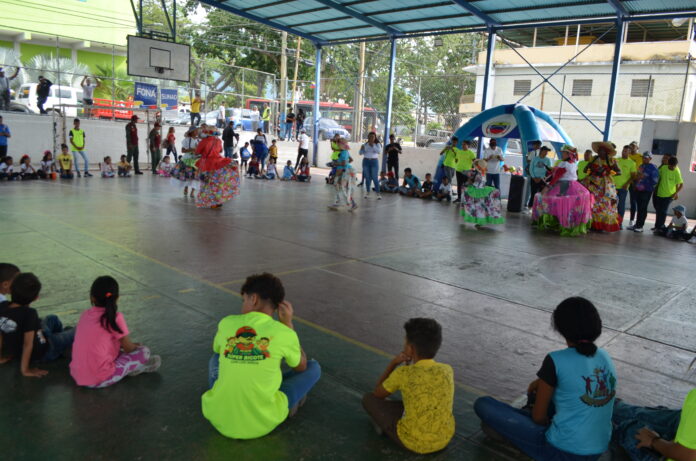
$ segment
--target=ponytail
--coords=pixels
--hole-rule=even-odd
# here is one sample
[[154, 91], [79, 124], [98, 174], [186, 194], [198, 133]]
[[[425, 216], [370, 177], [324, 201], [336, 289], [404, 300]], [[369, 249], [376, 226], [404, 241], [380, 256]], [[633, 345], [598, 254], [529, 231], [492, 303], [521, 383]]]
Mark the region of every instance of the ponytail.
[[101, 276], [94, 281], [90, 290], [90, 294], [96, 307], [101, 307], [104, 311], [100, 319], [101, 326], [107, 330], [123, 334], [123, 332], [116, 321], [116, 316], [118, 307], [117, 302], [119, 295], [119, 287], [117, 281], [113, 278], [109, 276]]
[[571, 346], [575, 348], [577, 352], [584, 356], [590, 357], [594, 356], [598, 349], [595, 343], [596, 339], [601, 335], [602, 327], [602, 322], [599, 313], [593, 304], [587, 299], [580, 297], [571, 297], [561, 302], [554, 311], [552, 317], [552, 327], [561, 334]]

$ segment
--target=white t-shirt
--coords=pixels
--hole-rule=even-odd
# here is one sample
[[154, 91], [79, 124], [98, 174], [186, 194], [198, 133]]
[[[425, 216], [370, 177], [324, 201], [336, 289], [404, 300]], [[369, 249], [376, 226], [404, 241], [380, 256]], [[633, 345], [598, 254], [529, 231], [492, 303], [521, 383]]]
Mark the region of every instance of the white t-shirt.
[[83, 93], [83, 99], [93, 99], [93, 95], [94, 89], [98, 85], [95, 83], [90, 82], [89, 84], [86, 83], [82, 85]]
[[224, 105], [220, 105], [218, 109], [218, 113], [217, 118], [220, 119], [225, 119], [225, 109]]
[[5, 162], [1, 162], [3, 163], [0, 163], [0, 172], [4, 172], [9, 173], [13, 172], [13, 168], [12, 166], [8, 166]]
[[267, 174], [272, 174], [276, 176], [277, 178], [278, 174], [275, 164], [268, 164], [267, 167], [267, 171], [266, 169]]
[[685, 230], [687, 225], [688, 227], [688, 222], [687, 218], [683, 215], [680, 217], [673, 216], [675, 217], [673, 217], [671, 222], [674, 228], [675, 227], [682, 228], [682, 226]]
[[102, 162], [101, 165], [101, 172], [104, 173], [112, 173], [114, 172], [113, 165]]
[[22, 163], [20, 167], [21, 172], [22, 174], [29, 173], [34, 173], [35, 171], [33, 167], [34, 166], [24, 164]]
[[251, 113], [250, 118], [252, 121], [256, 121], [257, 123], [260, 119], [260, 114], [258, 110], [253, 110]]
[[451, 184], [448, 184], [446, 185], [442, 183], [441, 182], [438, 193], [439, 192], [441, 194], [451, 194], [451, 190], [452, 188]]
[[267, 145], [267, 139], [265, 135], [264, 134], [258, 135], [258, 134], [254, 137], [254, 141], [258, 141], [262, 142]]
[[578, 165], [574, 162], [572, 163], [565, 161], [561, 161], [557, 166], [558, 168], [562, 168], [566, 170], [564, 175], [559, 179], [565, 181], [577, 181], [577, 169]]
[[46, 172], [50, 172], [54, 163], [54, 161], [53, 160], [45, 161], [42, 160], [40, 163], [41, 167], [42, 170]]
[[183, 139], [182, 145], [182, 149], [190, 150], [191, 149], [195, 150], [197, 146], [199, 141], [198, 138], [187, 137]]
[[308, 149], [309, 147], [309, 138], [305, 133], [301, 133], [298, 139], [300, 146], [301, 149]]
[[382, 146], [378, 143], [371, 145], [368, 143], [366, 143], [361, 146], [360, 153], [367, 159], [378, 159], [382, 151]]
[[[487, 173], [492, 174], [499, 174], [501, 166], [501, 160], [497, 156], [503, 157], [501, 148], [496, 146], [494, 150], [490, 148], [484, 149], [483, 157], [487, 162]], [[491, 158], [492, 156], [496, 156], [495, 158]]]

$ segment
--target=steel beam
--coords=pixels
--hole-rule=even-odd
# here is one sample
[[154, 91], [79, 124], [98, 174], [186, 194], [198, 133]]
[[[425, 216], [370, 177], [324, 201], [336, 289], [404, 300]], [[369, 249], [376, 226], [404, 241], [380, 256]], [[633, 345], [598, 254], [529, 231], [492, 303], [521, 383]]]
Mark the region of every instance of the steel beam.
[[315, 36], [287, 27], [281, 24], [247, 12], [241, 9], [233, 7], [225, 3], [213, 0], [200, 0], [200, 2], [229, 12], [234, 14], [251, 20], [294, 35], [302, 37], [316, 44], [322, 41]]
[[[493, 55], [495, 50], [496, 32], [491, 28], [488, 33], [487, 52], [484, 75], [483, 90], [481, 109], [482, 112], [486, 110], [488, 105], [487, 102], [491, 75], [493, 68]], [[481, 136], [479, 139], [477, 151], [477, 157], [481, 157], [483, 149], [483, 139]]]
[[318, 166], [319, 143], [319, 130], [320, 108], [320, 94], [321, 76], [322, 54], [322, 49], [321, 45], [316, 45], [315, 66], [315, 88], [314, 97], [313, 120], [313, 158], [312, 163], [314, 166]]
[[611, 136], [612, 125], [617, 83], [620, 70], [621, 57], [625, 24], [621, 16], [619, 16], [616, 21], [616, 39], [615, 44], [611, 78], [608, 98], [608, 102], [603, 137], [604, 141], [608, 141]]
[[332, 0], [313, 0], [316, 2], [329, 7], [334, 10], [339, 11], [374, 27], [381, 29], [391, 35], [400, 35], [401, 31], [371, 18], [353, 9], [345, 7], [345, 6]]
[[[385, 120], [385, 127], [383, 145], [386, 145], [389, 139], [391, 128], [393, 92], [396, 56], [396, 48], [397, 44], [396, 39], [392, 37], [391, 42], [390, 56], [389, 73], [387, 91], [386, 109]], [[386, 171], [386, 159], [385, 157], [386, 153], [383, 153], [382, 160], [382, 166], [381, 171]], [[358, 108], [358, 110], [362, 110], [362, 108]], [[368, 189], [369, 191], [369, 184]]]
[[626, 9], [622, 4], [620, 0], [606, 0], [608, 4], [609, 4], [615, 9], [618, 16], [623, 18], [624, 17], [629, 15], [629, 13]]
[[474, 6], [467, 0], [452, 0], [452, 2], [459, 6], [468, 12], [472, 15], [475, 16], [484, 22], [489, 27], [495, 26], [499, 26], [501, 24], [491, 17]]

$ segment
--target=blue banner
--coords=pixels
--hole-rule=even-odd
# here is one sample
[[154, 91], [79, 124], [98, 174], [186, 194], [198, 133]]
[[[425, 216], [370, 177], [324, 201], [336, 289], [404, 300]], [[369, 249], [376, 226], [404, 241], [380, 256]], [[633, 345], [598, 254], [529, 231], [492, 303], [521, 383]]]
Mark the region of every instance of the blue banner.
[[178, 89], [166, 89], [162, 88], [160, 93], [161, 97], [161, 106], [166, 109], [177, 109], [178, 103]]
[[135, 82], [135, 91], [134, 100], [136, 103], [141, 102], [140, 107], [157, 108], [158, 87], [155, 85], [144, 83], [139, 82]]

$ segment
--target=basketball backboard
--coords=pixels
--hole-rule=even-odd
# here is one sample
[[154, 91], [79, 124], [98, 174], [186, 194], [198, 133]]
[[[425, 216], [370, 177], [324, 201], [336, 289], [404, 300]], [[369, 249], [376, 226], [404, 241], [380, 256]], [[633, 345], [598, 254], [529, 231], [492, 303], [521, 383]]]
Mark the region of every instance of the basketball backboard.
[[190, 82], [190, 49], [189, 45], [129, 35], [128, 42], [127, 74], [135, 76]]

